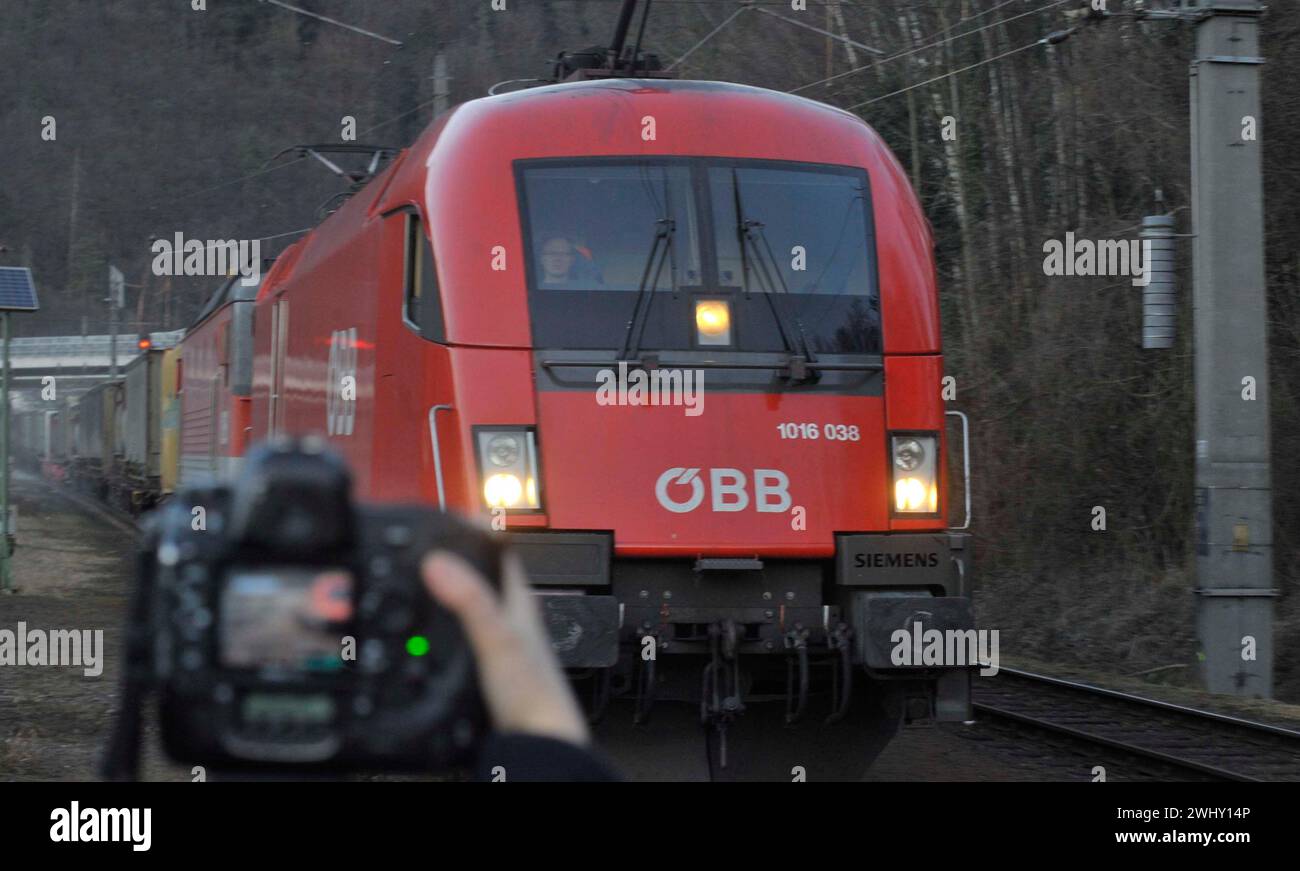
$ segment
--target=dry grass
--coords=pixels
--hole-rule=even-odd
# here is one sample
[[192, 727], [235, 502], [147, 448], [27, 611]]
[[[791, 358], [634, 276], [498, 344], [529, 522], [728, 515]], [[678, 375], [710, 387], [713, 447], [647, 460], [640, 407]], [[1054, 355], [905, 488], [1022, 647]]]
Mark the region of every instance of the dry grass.
[[[998, 572], [980, 577], [975, 595], [977, 615], [980, 627], [1000, 630], [1000, 653], [1006, 663], [1021, 661], [1031, 670], [1088, 675], [1114, 686], [1120, 677], [1128, 687], [1148, 689], [1159, 687], [1188, 690], [1210, 699], [1225, 699], [1199, 691], [1199, 645], [1195, 628], [1196, 597], [1192, 594], [1193, 578], [1181, 573], [1170, 573], [1157, 580], [1135, 581], [1121, 570], [1098, 572], [1076, 569], [1050, 572]], [[1300, 705], [1300, 670], [1294, 663], [1300, 648], [1300, 616], [1293, 596], [1279, 599], [1275, 619], [1274, 695], [1280, 701]]]

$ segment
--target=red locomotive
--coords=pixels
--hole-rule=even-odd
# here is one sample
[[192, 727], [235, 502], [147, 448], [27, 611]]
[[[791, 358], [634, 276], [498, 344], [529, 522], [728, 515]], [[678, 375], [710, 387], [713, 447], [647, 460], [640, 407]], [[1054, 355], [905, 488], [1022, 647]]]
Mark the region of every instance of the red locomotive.
[[[841, 721], [855, 704], [892, 724], [903, 718], [969, 719], [969, 669], [955, 664], [897, 664], [897, 631], [971, 629], [965, 535], [950, 531], [940, 329], [930, 229], [903, 170], [878, 135], [857, 116], [812, 101], [736, 84], [677, 80], [621, 66], [618, 50], [606, 69], [580, 73], [570, 82], [476, 100], [454, 108], [277, 261], [258, 291], [251, 319], [215, 314], [185, 339], [183, 384], [186, 460], [239, 455], [245, 443], [282, 433], [322, 432], [351, 463], [360, 497], [374, 501], [418, 501], [489, 518], [524, 556], [564, 664], [594, 682], [595, 706], [621, 693], [644, 721], [657, 698], [696, 702], [717, 750], [745, 729], [743, 711], [767, 699], [786, 702], [786, 720]], [[199, 445], [200, 432], [225, 434]]]
[[249, 444], [251, 406], [252, 322], [257, 286], [248, 284], [238, 275], [225, 281], [213, 294], [186, 333], [176, 378], [182, 413], [177, 424], [179, 445], [179, 476], [190, 480], [207, 475], [228, 475]]

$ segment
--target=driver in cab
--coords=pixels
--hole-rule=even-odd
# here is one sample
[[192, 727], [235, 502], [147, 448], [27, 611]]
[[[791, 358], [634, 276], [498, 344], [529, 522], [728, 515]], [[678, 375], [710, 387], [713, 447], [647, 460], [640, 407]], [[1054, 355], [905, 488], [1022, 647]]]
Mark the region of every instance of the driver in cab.
[[561, 289], [590, 289], [604, 287], [603, 278], [590, 249], [574, 242], [568, 236], [553, 236], [545, 241], [540, 252], [541, 287]]

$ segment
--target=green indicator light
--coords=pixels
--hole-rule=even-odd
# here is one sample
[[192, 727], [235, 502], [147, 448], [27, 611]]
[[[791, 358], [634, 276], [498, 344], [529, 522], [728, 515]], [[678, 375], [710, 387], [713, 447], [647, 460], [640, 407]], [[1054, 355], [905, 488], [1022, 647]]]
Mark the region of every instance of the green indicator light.
[[428, 653], [430, 646], [427, 637], [417, 635], [409, 638], [406, 643], [406, 650], [412, 656], [422, 656]]

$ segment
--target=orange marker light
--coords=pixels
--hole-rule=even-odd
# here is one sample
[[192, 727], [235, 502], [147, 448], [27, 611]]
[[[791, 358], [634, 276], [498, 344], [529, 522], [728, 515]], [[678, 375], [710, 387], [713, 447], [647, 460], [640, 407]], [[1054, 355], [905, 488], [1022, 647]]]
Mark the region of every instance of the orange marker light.
[[695, 317], [697, 328], [697, 342], [702, 346], [723, 346], [732, 344], [730, 324], [730, 309], [727, 300], [698, 300], [695, 305]]

